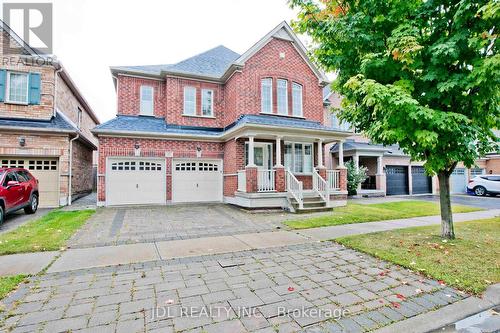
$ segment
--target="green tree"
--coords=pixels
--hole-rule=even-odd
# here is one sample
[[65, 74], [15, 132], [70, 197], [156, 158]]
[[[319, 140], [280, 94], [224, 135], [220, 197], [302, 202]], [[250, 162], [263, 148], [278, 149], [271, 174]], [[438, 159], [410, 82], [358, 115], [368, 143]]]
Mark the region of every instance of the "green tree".
[[349, 160], [345, 165], [347, 169], [347, 185], [348, 195], [356, 195], [359, 184], [366, 180], [367, 176], [367, 168], [363, 166], [359, 166], [357, 169], [353, 160]]
[[312, 37], [313, 45], [312, 57], [326, 70], [338, 72], [333, 88], [345, 97], [340, 118], [348, 121], [364, 133], [374, 142], [388, 145], [397, 143], [412, 159], [425, 161], [426, 172], [430, 175], [437, 175], [439, 180], [442, 227], [442, 237], [454, 238], [448, 179], [459, 161], [471, 168], [475, 160], [499, 144], [491, 129], [500, 127], [500, 63], [498, 33], [500, 22], [500, 1], [492, 0], [320, 0], [290, 0], [290, 5], [298, 11], [298, 18], [292, 23], [295, 29]]

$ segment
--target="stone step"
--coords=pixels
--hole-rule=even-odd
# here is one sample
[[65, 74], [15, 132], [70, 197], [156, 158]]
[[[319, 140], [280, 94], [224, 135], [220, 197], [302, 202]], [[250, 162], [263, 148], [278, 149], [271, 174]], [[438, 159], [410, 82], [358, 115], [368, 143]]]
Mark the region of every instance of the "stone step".
[[330, 211], [333, 209], [329, 207], [315, 207], [313, 208], [306, 208], [300, 209], [296, 208], [295, 211], [296, 214], [315, 213], [318, 212], [323, 212]]

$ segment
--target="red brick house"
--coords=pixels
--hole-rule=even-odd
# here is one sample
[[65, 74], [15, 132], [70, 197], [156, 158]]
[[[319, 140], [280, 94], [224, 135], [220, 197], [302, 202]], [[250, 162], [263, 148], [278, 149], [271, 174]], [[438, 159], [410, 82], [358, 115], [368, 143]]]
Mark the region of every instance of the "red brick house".
[[98, 205], [155, 204], [190, 202], [223, 202], [251, 208], [268, 207], [279, 207], [292, 210], [307, 208], [321, 209], [346, 203], [346, 169], [341, 165], [335, 170], [326, 170], [323, 145], [342, 140], [351, 133], [325, 126], [324, 122], [322, 89], [328, 83], [326, 78], [307, 57], [306, 50], [286, 22], [282, 22], [242, 55], [220, 46], [175, 64], [166, 65], [111, 67], [118, 98], [118, 110], [116, 118], [97, 127], [93, 131], [99, 138]]
[[[0, 167], [25, 167], [39, 180], [40, 207], [56, 207], [69, 204], [76, 198], [91, 192], [93, 188], [93, 154], [97, 149], [97, 138], [89, 131], [100, 122], [61, 63], [34, 50], [0, 20], [0, 54], [2, 61], [0, 65]], [[21, 54], [3, 54], [3, 43], [12, 43], [22, 48]]]

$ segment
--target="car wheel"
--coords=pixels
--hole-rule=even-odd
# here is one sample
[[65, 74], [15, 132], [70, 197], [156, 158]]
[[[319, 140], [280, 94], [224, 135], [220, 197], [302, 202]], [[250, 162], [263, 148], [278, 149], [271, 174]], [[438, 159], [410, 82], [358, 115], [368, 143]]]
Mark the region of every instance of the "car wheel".
[[4, 220], [4, 211], [2, 206], [0, 206], [0, 225], [3, 224]]
[[486, 190], [483, 186], [478, 186], [474, 188], [474, 194], [478, 196], [485, 196], [487, 191]]
[[30, 199], [29, 205], [24, 209], [26, 214], [33, 214], [37, 211], [38, 205], [38, 196], [35, 194], [33, 194]]

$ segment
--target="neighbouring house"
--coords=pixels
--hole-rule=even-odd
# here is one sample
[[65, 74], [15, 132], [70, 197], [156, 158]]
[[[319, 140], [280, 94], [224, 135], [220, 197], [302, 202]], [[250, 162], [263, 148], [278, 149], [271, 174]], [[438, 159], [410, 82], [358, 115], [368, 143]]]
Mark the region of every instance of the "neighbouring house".
[[325, 126], [323, 114], [323, 87], [328, 84], [327, 79], [308, 58], [304, 47], [287, 23], [282, 22], [243, 54], [239, 54], [223, 46], [219, 46], [175, 64], [161, 65], [112, 67], [111, 71], [116, 89], [118, 109], [117, 117], [93, 129], [99, 140], [98, 187], [98, 205], [156, 204], [202, 202], [223, 202], [249, 208], [279, 207], [293, 211], [310, 208], [319, 210], [346, 203], [346, 169], [341, 165], [334, 170], [325, 168], [323, 145], [345, 140], [351, 133]]
[[4, 54], [2, 46], [0, 51], [2, 60], [0, 67], [0, 167], [25, 167], [39, 180], [40, 207], [56, 207], [69, 204], [76, 198], [92, 191], [93, 152], [97, 150], [97, 140], [90, 130], [100, 122], [61, 63], [45, 55], [30, 47], [6, 25], [1, 23], [0, 44], [13, 43], [23, 49], [20, 54]]
[[[330, 157], [326, 164], [330, 168], [335, 168], [339, 163], [339, 158], [344, 163], [350, 160], [354, 161], [356, 166], [366, 166], [368, 178], [359, 186], [358, 195], [367, 196], [402, 195], [430, 194], [439, 192], [439, 186], [437, 177], [429, 177], [425, 172], [422, 161], [411, 161], [409, 156], [404, 153], [397, 145], [386, 146], [373, 143], [360, 133], [354, 132], [342, 142], [325, 146], [325, 155]], [[474, 168], [466, 169], [462, 163], [457, 165], [450, 178], [451, 193], [456, 194], [465, 193], [468, 180], [478, 175], [490, 173], [500, 174], [500, 156], [497, 152], [489, 154], [476, 161]], [[347, 131], [352, 130], [349, 123], [341, 122], [333, 110], [341, 108], [341, 96], [326, 86], [323, 91], [325, 124], [334, 128]]]

